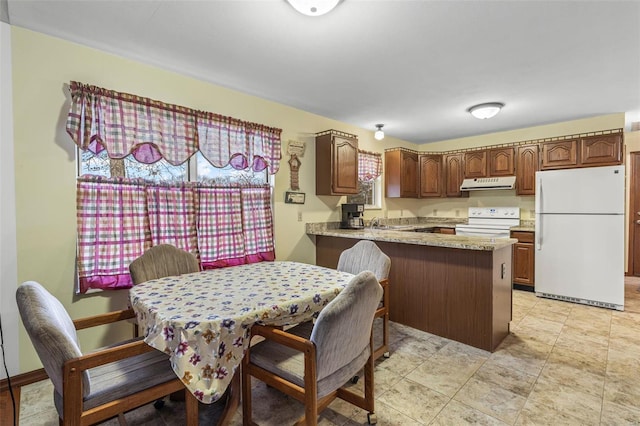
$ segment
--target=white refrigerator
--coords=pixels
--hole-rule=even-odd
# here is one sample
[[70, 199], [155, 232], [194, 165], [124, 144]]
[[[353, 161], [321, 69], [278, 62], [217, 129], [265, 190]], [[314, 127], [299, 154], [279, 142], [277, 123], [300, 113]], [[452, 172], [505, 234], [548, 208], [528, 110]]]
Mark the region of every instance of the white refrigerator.
[[624, 165], [575, 169], [536, 172], [535, 224], [535, 291], [538, 296], [618, 310], [624, 310], [624, 230], [625, 174]]

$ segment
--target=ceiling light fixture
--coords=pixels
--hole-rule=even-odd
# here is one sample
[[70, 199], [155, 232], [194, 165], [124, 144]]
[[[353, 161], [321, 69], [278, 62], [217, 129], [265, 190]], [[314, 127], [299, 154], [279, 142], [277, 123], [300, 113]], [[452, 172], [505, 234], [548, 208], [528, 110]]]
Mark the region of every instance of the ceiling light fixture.
[[384, 139], [384, 133], [382, 129], [384, 125], [385, 124], [377, 124], [375, 125], [377, 129], [374, 134], [374, 138], [377, 140], [381, 140]]
[[335, 8], [340, 1], [341, 0], [287, 0], [291, 6], [301, 13], [308, 16], [320, 16], [325, 14], [329, 12]]
[[493, 117], [499, 113], [504, 104], [502, 103], [492, 102], [494, 103], [486, 103], [473, 106], [467, 110], [476, 118], [481, 119], [488, 119]]

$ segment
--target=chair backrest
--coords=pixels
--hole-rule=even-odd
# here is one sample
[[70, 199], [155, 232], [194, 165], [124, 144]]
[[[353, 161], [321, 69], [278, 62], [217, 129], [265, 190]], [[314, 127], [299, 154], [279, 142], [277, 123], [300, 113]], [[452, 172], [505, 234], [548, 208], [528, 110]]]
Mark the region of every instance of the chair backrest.
[[390, 258], [373, 242], [368, 240], [361, 240], [352, 247], [343, 251], [340, 256], [338, 261], [337, 270], [354, 274], [357, 274], [363, 271], [368, 270], [373, 272], [378, 280], [381, 281], [388, 278], [391, 262]]
[[129, 266], [130, 273], [134, 284], [138, 284], [149, 280], [189, 273], [198, 272], [200, 269], [197, 258], [192, 254], [168, 244], [160, 244], [149, 249], [144, 254], [133, 261]]
[[338, 295], [320, 313], [314, 326], [310, 339], [316, 345], [317, 377], [319, 381], [347, 365], [362, 353], [369, 344], [374, 314], [384, 291], [371, 271], [364, 271], [354, 277]]
[[[74, 324], [62, 304], [41, 285], [36, 282], [30, 281], [22, 284], [17, 288], [16, 297], [17, 305], [25, 328], [46, 372], [53, 383], [55, 390], [59, 395], [63, 396], [63, 366], [66, 361], [82, 355]], [[85, 370], [83, 380], [83, 397], [90, 394], [90, 381], [89, 374]]]

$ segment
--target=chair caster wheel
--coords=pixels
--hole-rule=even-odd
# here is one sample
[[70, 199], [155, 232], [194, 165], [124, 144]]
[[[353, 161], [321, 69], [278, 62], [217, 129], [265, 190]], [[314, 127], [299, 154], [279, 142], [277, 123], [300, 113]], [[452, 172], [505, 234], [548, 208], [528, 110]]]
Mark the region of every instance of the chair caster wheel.
[[390, 358], [390, 352], [385, 352], [384, 354], [383, 352], [383, 357], [386, 358]]
[[165, 404], [165, 401], [163, 400], [156, 400], [153, 404], [154, 408], [157, 410], [159, 410], [163, 408]]
[[377, 415], [374, 413], [369, 413], [368, 412], [367, 417], [368, 424], [372, 425], [377, 424]]
[[353, 384], [357, 384], [357, 383], [359, 379], [359, 375], [358, 377], [357, 375], [352, 377], [351, 382]]

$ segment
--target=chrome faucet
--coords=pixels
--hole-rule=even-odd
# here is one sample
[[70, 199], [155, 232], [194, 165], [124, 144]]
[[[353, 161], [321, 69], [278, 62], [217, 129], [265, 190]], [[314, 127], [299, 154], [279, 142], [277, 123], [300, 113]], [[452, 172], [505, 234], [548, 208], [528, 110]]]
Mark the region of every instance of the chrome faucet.
[[375, 217], [370, 220], [370, 228], [372, 228], [380, 226], [380, 218], [376, 217]]

